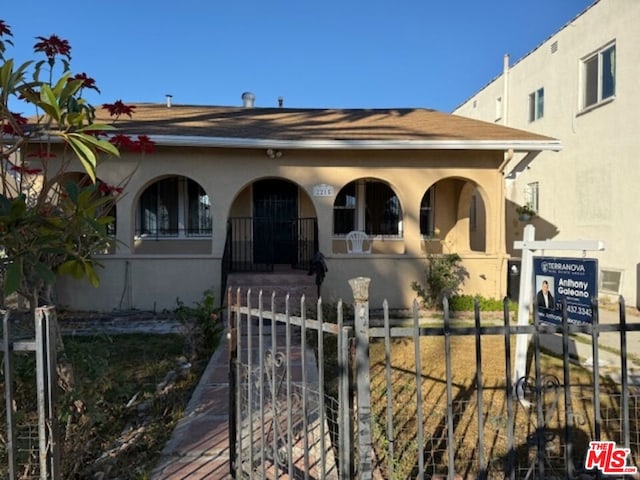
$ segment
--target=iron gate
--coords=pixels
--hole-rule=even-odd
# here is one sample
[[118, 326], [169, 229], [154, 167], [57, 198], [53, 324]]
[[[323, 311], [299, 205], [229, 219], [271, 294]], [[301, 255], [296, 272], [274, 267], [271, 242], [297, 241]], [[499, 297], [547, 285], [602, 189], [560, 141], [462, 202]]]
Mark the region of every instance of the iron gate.
[[[261, 293], [255, 306], [249, 291], [243, 307], [239, 292], [234, 303], [229, 292], [231, 395], [230, 444], [233, 472], [237, 478], [276, 478], [285, 473], [291, 478], [450, 478], [464, 477], [509, 479], [574, 478], [581, 474], [597, 476], [600, 472], [585, 471], [585, 458], [590, 441], [610, 441], [630, 450], [630, 462], [637, 462], [640, 454], [640, 386], [630, 385], [627, 370], [627, 333], [640, 331], [640, 323], [627, 323], [622, 299], [619, 323], [600, 325], [596, 305], [593, 325], [572, 325], [567, 322], [566, 307], [562, 325], [511, 325], [507, 299], [501, 321], [482, 319], [477, 300], [472, 326], [452, 320], [446, 301], [441, 319], [425, 323], [419, 319], [417, 302], [410, 320], [392, 322], [385, 301], [380, 320], [369, 320], [368, 279], [351, 279], [355, 302], [352, 316], [344, 320], [342, 303], [337, 304], [335, 319], [328, 319], [319, 301], [316, 320], [289, 315], [288, 300], [279, 308], [273, 295], [266, 311]], [[604, 380], [598, 359], [600, 334], [608, 332], [619, 336], [620, 383]], [[512, 382], [512, 344], [517, 335], [531, 335], [529, 375]], [[594, 359], [590, 370], [573, 365], [569, 344], [576, 334], [590, 340]], [[464, 353], [471, 359], [473, 374], [468, 384], [460, 384], [455, 360]], [[546, 355], [542, 343], [547, 335], [554, 335], [562, 345], [557, 367], [553, 364], [558, 355]], [[412, 353], [410, 363], [397, 355], [403, 347]], [[327, 339], [335, 339], [336, 350], [326, 355]], [[338, 386], [335, 397], [328, 390], [327, 377]], [[499, 372], [489, 379], [492, 362]], [[306, 311], [303, 298], [300, 311]], [[317, 355], [308, 353], [313, 346]]]

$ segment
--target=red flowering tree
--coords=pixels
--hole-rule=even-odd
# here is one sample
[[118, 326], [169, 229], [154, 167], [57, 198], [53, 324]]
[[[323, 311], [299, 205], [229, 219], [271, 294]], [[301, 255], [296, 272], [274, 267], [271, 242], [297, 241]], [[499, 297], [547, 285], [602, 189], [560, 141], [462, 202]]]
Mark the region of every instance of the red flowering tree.
[[[88, 88], [99, 92], [94, 80], [85, 73], [74, 74], [70, 71], [71, 49], [69, 42], [55, 35], [37, 38], [34, 48], [35, 55], [44, 55], [44, 59], [18, 64], [5, 56], [13, 38], [9, 25], [0, 20], [0, 210], [0, 261], [4, 295], [16, 292], [26, 298], [33, 310], [41, 302], [52, 303], [51, 291], [58, 274], [70, 274], [77, 278], [86, 278], [96, 287], [99, 282], [94, 255], [109, 250], [113, 241], [108, 227], [114, 220], [109, 214], [124, 188], [125, 181], [118, 185], [108, 185], [96, 179], [96, 168], [104, 157], [118, 157], [121, 150], [149, 153], [153, 150], [153, 143], [145, 136], [134, 139], [116, 133], [113, 125], [95, 123], [95, 109], [82, 96]], [[119, 101], [105, 106], [115, 121], [121, 115], [131, 116], [133, 109]], [[10, 111], [10, 102], [16, 102], [29, 110], [27, 119], [24, 114]], [[84, 175], [70, 174], [80, 163]]]

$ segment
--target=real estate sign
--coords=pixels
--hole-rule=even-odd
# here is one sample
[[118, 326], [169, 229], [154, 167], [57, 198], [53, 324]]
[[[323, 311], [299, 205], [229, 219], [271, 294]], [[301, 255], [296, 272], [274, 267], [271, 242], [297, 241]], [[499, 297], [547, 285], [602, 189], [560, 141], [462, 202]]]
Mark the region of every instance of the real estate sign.
[[568, 318], [568, 323], [579, 324], [593, 323], [592, 300], [597, 298], [597, 280], [598, 264], [597, 259], [542, 257], [533, 257], [535, 300], [537, 305], [539, 320], [547, 323], [558, 324], [562, 323], [562, 301], [566, 298]]

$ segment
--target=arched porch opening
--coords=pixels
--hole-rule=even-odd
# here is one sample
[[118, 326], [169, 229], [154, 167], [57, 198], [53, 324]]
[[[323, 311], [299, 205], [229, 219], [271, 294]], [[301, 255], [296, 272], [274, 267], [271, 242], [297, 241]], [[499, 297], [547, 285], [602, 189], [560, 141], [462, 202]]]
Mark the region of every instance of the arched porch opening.
[[421, 201], [420, 210], [420, 232], [424, 251], [428, 253], [442, 253], [487, 252], [487, 212], [486, 197], [480, 187], [471, 180], [463, 178], [446, 178], [437, 182], [426, 189]]
[[284, 178], [270, 177], [256, 180], [239, 191], [232, 203], [228, 216], [224, 258], [224, 262], [229, 272], [273, 271], [276, 265], [289, 266], [295, 269], [308, 269], [313, 256], [318, 250], [318, 231], [316, 210], [310, 197], [298, 184]]

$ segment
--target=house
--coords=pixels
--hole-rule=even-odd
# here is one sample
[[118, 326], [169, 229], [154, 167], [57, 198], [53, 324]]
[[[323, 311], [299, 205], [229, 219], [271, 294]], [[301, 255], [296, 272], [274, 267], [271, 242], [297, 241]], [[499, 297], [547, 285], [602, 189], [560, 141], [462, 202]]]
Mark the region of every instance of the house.
[[[503, 72], [454, 110], [455, 114], [556, 137], [561, 140], [564, 149], [559, 153], [534, 152], [516, 155], [505, 168], [507, 207], [507, 251], [519, 257], [519, 252], [513, 251], [513, 241], [522, 238], [523, 222], [517, 221], [515, 206], [530, 203], [538, 213], [533, 220], [537, 239], [572, 240], [603, 240], [606, 251], [586, 253], [598, 259], [601, 297], [623, 295], [629, 304], [640, 306], [640, 251], [638, 244], [640, 224], [637, 220], [637, 183], [640, 179], [640, 170], [637, 165], [637, 153], [640, 146], [640, 90], [636, 87], [640, 74], [640, 3], [636, 0], [599, 0], [511, 66], [506, 57]], [[566, 256], [568, 252], [545, 252], [546, 255]]]
[[[465, 290], [494, 298], [505, 295], [507, 255], [505, 247], [503, 169], [512, 154], [559, 150], [561, 143], [550, 137], [425, 109], [386, 109], [358, 110], [259, 108], [249, 102], [238, 108], [165, 104], [138, 104], [132, 117], [121, 117], [116, 123], [120, 133], [149, 136], [155, 143], [155, 153], [145, 156], [123, 154], [98, 166], [98, 179], [114, 185], [130, 177], [116, 209], [116, 250], [102, 256], [101, 284], [97, 289], [67, 277], [60, 278], [57, 291], [59, 305], [92, 310], [131, 309], [174, 309], [178, 298], [187, 304], [201, 298], [204, 290], [212, 288], [217, 297], [227, 271], [266, 271], [297, 268], [305, 273], [316, 250], [325, 254], [328, 271], [322, 289], [323, 298], [334, 301], [353, 298], [346, 280], [358, 276], [371, 276], [371, 298], [387, 298], [391, 307], [409, 307], [415, 296], [410, 282], [424, 279], [427, 252], [457, 252], [469, 273]], [[347, 251], [346, 234], [363, 230], [371, 243], [371, 252], [355, 253]], [[112, 122], [105, 111], [99, 109], [97, 122]]]

